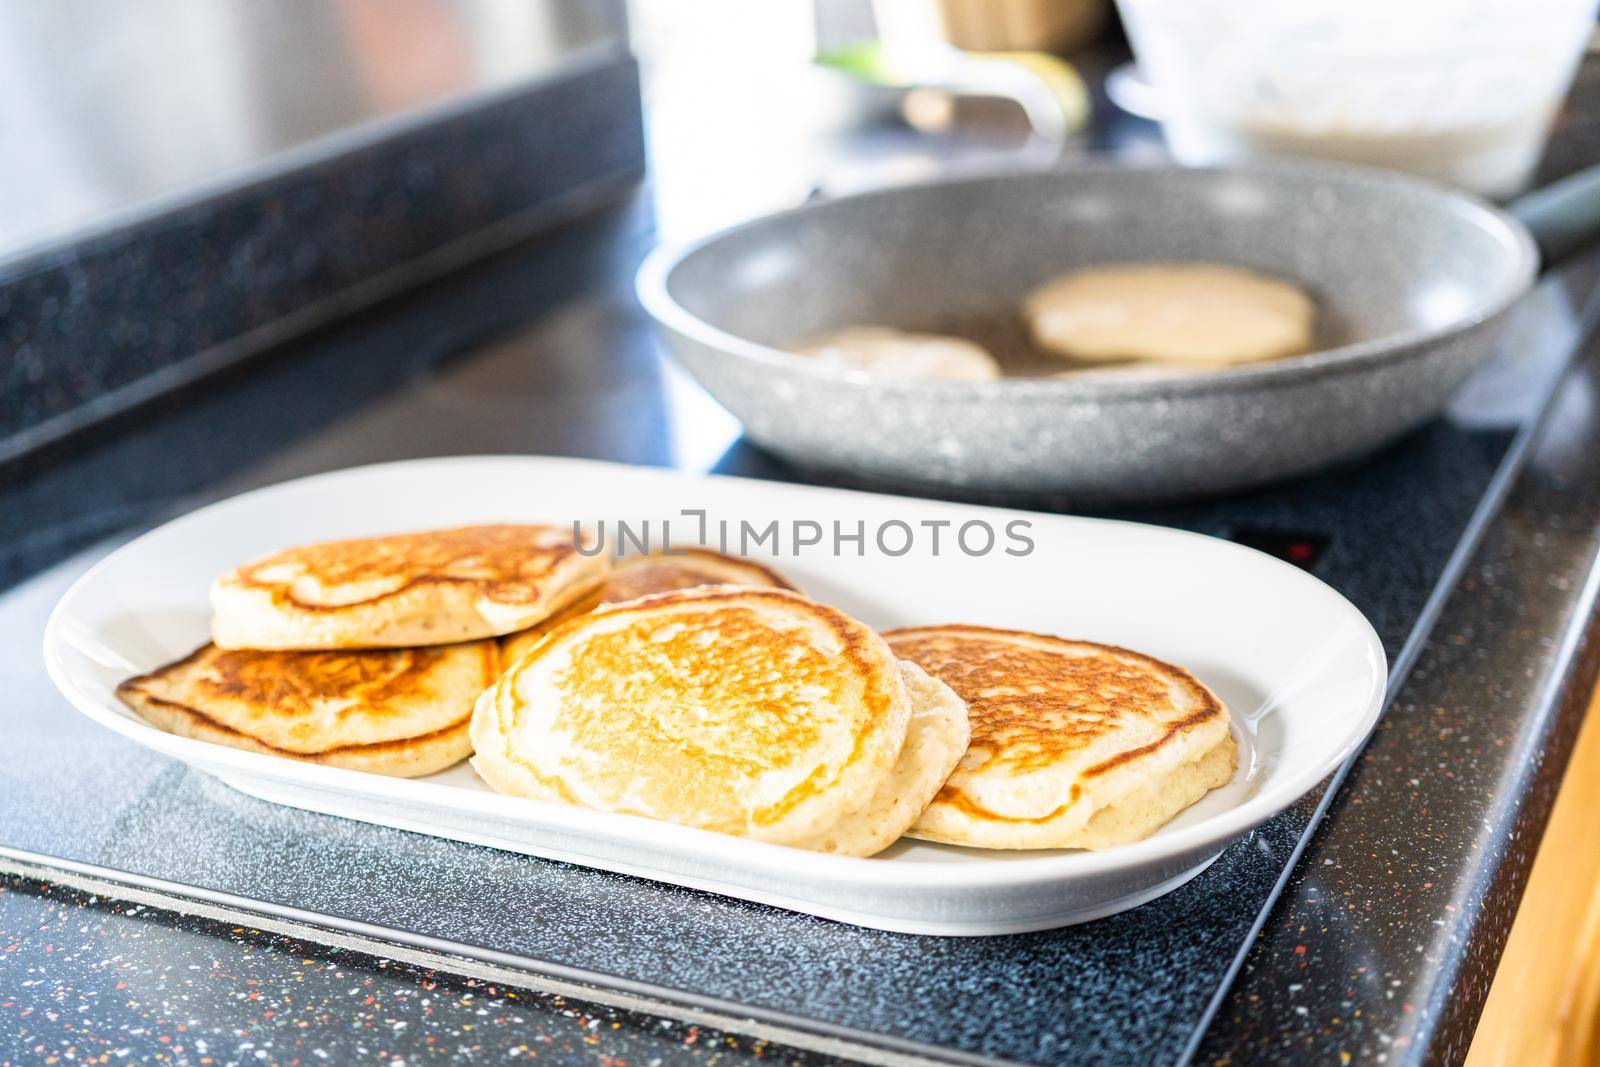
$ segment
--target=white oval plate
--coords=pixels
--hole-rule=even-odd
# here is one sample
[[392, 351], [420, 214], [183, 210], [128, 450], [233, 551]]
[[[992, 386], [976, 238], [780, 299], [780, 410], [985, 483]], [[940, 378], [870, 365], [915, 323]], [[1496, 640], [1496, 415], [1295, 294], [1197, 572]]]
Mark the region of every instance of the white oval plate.
[[[90, 569], [64, 596], [45, 629], [45, 659], [54, 682], [78, 709], [107, 727], [260, 798], [311, 810], [689, 886], [866, 926], [924, 934], [987, 935], [1056, 927], [1126, 910], [1183, 884], [1235, 839], [1311, 790], [1365, 740], [1381, 707], [1387, 665], [1379, 640], [1360, 612], [1326, 585], [1289, 564], [1229, 542], [1166, 528], [563, 459], [484, 457], [401, 462], [332, 473], [258, 490], [196, 511], [138, 538]], [[987, 852], [904, 840], [871, 860], [820, 855], [638, 818], [528, 801], [491, 793], [465, 764], [420, 780], [394, 779], [251, 753], [167, 734], [143, 722], [114, 697], [117, 682], [190, 652], [207, 638], [210, 579], [243, 559], [299, 542], [489, 521], [615, 522], [670, 521], [674, 544], [693, 543], [699, 521], [682, 510], [704, 509], [713, 545], [725, 520], [735, 552], [742, 520], [760, 531], [778, 522], [782, 555], [770, 560], [805, 591], [877, 627], [960, 622], [1037, 631], [1130, 647], [1189, 668], [1230, 706], [1242, 754], [1237, 775], [1145, 841], [1102, 851]], [[970, 521], [995, 530], [995, 551], [972, 557], [954, 537]], [[891, 557], [874, 542], [879, 527], [897, 521], [913, 533], [911, 551]], [[791, 555], [792, 522], [820, 523], [824, 542]], [[865, 523], [866, 541], [832, 551], [834, 522], [848, 535]], [[1007, 529], [1013, 521], [1034, 546], [1026, 555]], [[891, 524], [886, 545], [898, 552], [906, 535]], [[970, 528], [967, 547], [981, 549], [983, 527]]]

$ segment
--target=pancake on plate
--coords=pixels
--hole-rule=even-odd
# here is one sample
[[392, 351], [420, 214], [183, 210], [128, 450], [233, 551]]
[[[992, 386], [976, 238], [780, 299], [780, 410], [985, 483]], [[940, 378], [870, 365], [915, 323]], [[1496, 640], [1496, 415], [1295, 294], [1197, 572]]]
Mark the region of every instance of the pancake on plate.
[[557, 625], [597, 607], [620, 603], [646, 595], [711, 585], [732, 585], [794, 589], [792, 585], [774, 571], [747, 559], [727, 555], [703, 548], [674, 550], [673, 555], [655, 554], [626, 557], [616, 561], [600, 588], [589, 596], [532, 628], [502, 638], [502, 661], [507, 667], [519, 659]]
[[603, 604], [614, 604], [646, 595], [708, 585], [733, 585], [796, 590], [791, 583], [771, 569], [745, 558], [727, 555], [705, 548], [674, 549], [674, 555], [656, 554], [627, 557], [616, 561], [603, 586], [602, 599]]
[[867, 856], [893, 843], [916, 818], [966, 748], [966, 710], [947, 686], [896, 659], [879, 635], [837, 611], [783, 590], [716, 586], [653, 595], [577, 617], [556, 628], [480, 697], [472, 721], [473, 765], [492, 787], [504, 793], [659, 819], [778, 844]]
[[211, 589], [213, 641], [222, 648], [303, 650], [412, 647], [474, 640], [523, 630], [582, 598], [602, 579], [610, 564], [602, 553], [586, 556], [577, 550], [571, 528], [541, 525], [485, 525], [321, 543], [282, 550], [236, 568], [216, 580]]
[[970, 730], [967, 708], [951, 688], [912, 663], [902, 660], [899, 664], [913, 706], [904, 746], [891, 772], [864, 807], [823, 835], [793, 843], [800, 847], [849, 855], [866, 856], [878, 853], [903, 836], [945, 782], [968, 746]]
[[1237, 756], [1226, 707], [1188, 672], [1150, 657], [1114, 647], [1035, 634], [967, 626], [898, 629], [883, 635], [897, 656], [917, 664], [950, 685], [967, 704], [971, 718], [971, 745], [943, 788], [908, 834], [928, 840], [986, 848], [1101, 848], [1143, 839], [1207, 792], [1231, 780]]
[[487, 640], [463, 644], [389, 651], [296, 652], [273, 651], [230, 651], [208, 644], [186, 658], [120, 684], [116, 694], [147, 721], [170, 732], [227, 746], [345, 768], [401, 777], [423, 776], [453, 765], [470, 754], [469, 721], [474, 701], [499, 672], [496, 642]]

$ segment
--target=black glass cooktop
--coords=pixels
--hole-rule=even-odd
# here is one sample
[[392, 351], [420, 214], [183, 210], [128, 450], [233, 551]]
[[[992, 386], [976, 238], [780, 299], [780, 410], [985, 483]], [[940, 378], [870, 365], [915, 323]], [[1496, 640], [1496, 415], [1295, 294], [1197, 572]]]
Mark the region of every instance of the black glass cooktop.
[[[630, 294], [631, 271], [649, 241], [649, 215], [638, 205], [623, 205], [315, 337], [286, 352], [103, 430], [95, 441], [10, 471], [0, 488], [0, 622], [17, 639], [0, 642], [7, 758], [0, 766], [0, 844], [472, 945], [668, 990], [675, 997], [745, 1005], [752, 1014], [861, 1031], [987, 1057], [1115, 1063], [1176, 1060], [1200, 1030], [1317, 811], [1316, 793], [1244, 838], [1190, 884], [1134, 911], [1071, 929], [997, 938], [939, 939], [870, 931], [722, 897], [284, 808], [249, 798], [89, 724], [53, 692], [37, 656], [37, 635], [55, 598], [92, 560], [133, 531], [208, 499], [305, 473], [401, 457], [478, 453], [552, 453], [779, 479], [799, 479], [795, 471], [742, 441], [732, 420], [662, 357]], [[1426, 605], [1492, 480], [1572, 341], [1572, 302], [1592, 285], [1592, 264], [1581, 264], [1543, 288], [1516, 321], [1497, 358], [1445, 416], [1370, 459], [1281, 487], [1219, 501], [1123, 515], [1234, 538], [1284, 556], [1332, 584], [1370, 617], [1399, 671]]]

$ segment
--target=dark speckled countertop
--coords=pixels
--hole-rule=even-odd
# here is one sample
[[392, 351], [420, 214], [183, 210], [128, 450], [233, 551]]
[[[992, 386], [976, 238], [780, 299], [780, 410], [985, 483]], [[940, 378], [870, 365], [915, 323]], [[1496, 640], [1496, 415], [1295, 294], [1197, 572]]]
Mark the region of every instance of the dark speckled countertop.
[[1128, 516], [1271, 546], [1312, 545], [1310, 567], [1372, 618], [1395, 666], [1390, 709], [1371, 743], [1344, 775], [1239, 841], [1192, 883], [1133, 912], [1066, 930], [1001, 938], [940, 940], [868, 931], [668, 886], [282, 808], [249, 798], [105, 732], [70, 711], [45, 680], [34, 634], [64, 587], [116, 542], [196, 503], [300, 474], [384, 459], [480, 452], [564, 454], [791, 480], [800, 476], [740, 441], [737, 425], [660, 356], [628, 289], [632, 270], [651, 238], [652, 214], [638, 197], [313, 336], [0, 476], [0, 629], [24, 638], [1, 642], [0, 866], [14, 874], [0, 898], [0, 1062], [84, 1061], [205, 1063], [423, 1062], [430, 1057], [616, 1062], [847, 1057], [885, 1062], [994, 1059], [1066, 1063], [1267, 1062], [1298, 1054], [1314, 1062], [1450, 1062], [1469, 1036], [1577, 722], [1571, 696], [1594, 678], [1590, 625], [1600, 524], [1600, 359], [1580, 312], [1595, 287], [1597, 259], [1580, 259], [1542, 285], [1517, 316], [1495, 360], [1441, 419], [1369, 460], [1261, 493]]
[[460, 976], [240, 926], [106, 898], [10, 875], [0, 885], [0, 1065], [75, 1063], [145, 1063], [280, 1067], [320, 1064], [515, 1063], [642, 1065], [663, 1062], [813, 1064], [829, 1058], [682, 1022]]

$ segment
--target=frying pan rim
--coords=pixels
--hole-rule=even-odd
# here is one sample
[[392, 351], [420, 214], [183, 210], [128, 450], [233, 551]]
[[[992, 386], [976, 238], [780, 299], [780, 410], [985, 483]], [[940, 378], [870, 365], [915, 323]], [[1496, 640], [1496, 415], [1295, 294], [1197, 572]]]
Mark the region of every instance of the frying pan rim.
[[[646, 312], [661, 326], [726, 357], [748, 361], [779, 373], [848, 388], [867, 387], [882, 393], [948, 399], [981, 397], [1014, 401], [1130, 401], [1296, 384], [1306, 380], [1357, 372], [1374, 365], [1426, 354], [1501, 317], [1530, 290], [1539, 273], [1539, 253], [1530, 232], [1513, 215], [1479, 197], [1429, 179], [1374, 167], [1318, 161], [1274, 161], [1242, 166], [1185, 167], [1167, 163], [1123, 163], [1100, 160], [1061, 170], [970, 174], [862, 191], [818, 203], [804, 204], [745, 220], [683, 243], [659, 246], [647, 254], [635, 277], [635, 293]], [[1507, 245], [1507, 282], [1493, 296], [1446, 323], [1319, 350], [1301, 355], [1225, 369], [1156, 377], [1120, 377], [1109, 371], [1077, 376], [954, 380], [874, 377], [829, 366], [720, 329], [687, 309], [672, 296], [669, 288], [672, 272], [692, 255], [735, 234], [779, 220], [804, 216], [840, 203], [886, 198], [911, 191], [1056, 177], [1066, 180], [1085, 174], [1125, 173], [1131, 171], [1183, 176], [1180, 180], [1268, 176], [1330, 179], [1344, 183], [1385, 185], [1435, 198]]]

